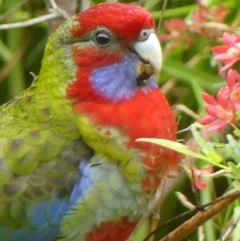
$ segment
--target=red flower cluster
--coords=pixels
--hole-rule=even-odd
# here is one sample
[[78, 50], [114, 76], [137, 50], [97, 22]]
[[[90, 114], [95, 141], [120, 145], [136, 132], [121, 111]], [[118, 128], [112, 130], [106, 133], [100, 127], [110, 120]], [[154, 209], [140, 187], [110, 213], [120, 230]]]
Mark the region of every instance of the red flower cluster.
[[196, 189], [196, 188], [200, 190], [201, 190], [205, 189], [207, 185], [206, 181], [203, 180], [203, 176], [206, 175], [208, 175], [212, 173], [213, 171], [213, 166], [209, 166], [201, 169], [194, 168], [192, 171], [193, 176], [192, 189], [195, 193]]
[[228, 86], [221, 88], [217, 94], [216, 99], [206, 93], [202, 93], [202, 96], [206, 104], [205, 108], [208, 114], [208, 115], [199, 121], [202, 125], [212, 124], [206, 128], [206, 132], [216, 130], [220, 131], [225, 125], [230, 123], [236, 120], [237, 115], [236, 114], [240, 109], [240, 82], [236, 82], [240, 80], [240, 74], [235, 70], [229, 70], [227, 76], [227, 80]]
[[227, 34], [229, 33], [224, 33], [223, 36], [223, 40], [225, 45], [221, 46], [217, 46], [212, 48], [212, 51], [218, 55], [215, 56], [215, 60], [222, 61], [226, 64], [220, 69], [220, 73], [221, 73], [230, 68], [237, 62], [240, 60], [240, 33], [236, 36], [232, 34], [233, 35]]
[[215, 27], [219, 24], [224, 24], [223, 21], [228, 12], [228, 11], [225, 5], [224, 5], [209, 7], [201, 3], [203, 2], [199, 0], [197, 2], [199, 8], [193, 12], [192, 20], [193, 22], [191, 29], [199, 34], [211, 39], [214, 39], [219, 36], [220, 30], [219, 32], [219, 28]]
[[160, 35], [159, 40], [167, 43], [167, 54], [173, 49], [177, 48], [181, 46], [184, 46], [185, 49], [189, 48], [189, 47], [193, 41], [193, 39], [187, 32], [189, 27], [188, 26], [185, 21], [181, 19], [175, 18], [176, 19], [172, 19], [169, 21], [165, 21], [164, 23], [166, 30], [170, 33], [162, 34]]
[[225, 5], [222, 5], [214, 7], [209, 7], [203, 4], [202, 4], [201, 0], [197, 0], [198, 8], [197, 10], [193, 11], [191, 19], [186, 21], [179, 18], [175, 18], [164, 22], [165, 30], [166, 28], [167, 33], [161, 34], [159, 38], [163, 42], [167, 42], [167, 50], [166, 54], [168, 54], [171, 50], [179, 47], [183, 47], [184, 49], [188, 49], [194, 42], [194, 34], [202, 35], [208, 38], [214, 39], [219, 36], [220, 31], [214, 24], [207, 27], [203, 24], [208, 23], [215, 23], [222, 24], [224, 19], [228, 12], [228, 11]]
[[240, 34], [235, 35], [231, 35], [227, 33], [223, 33], [223, 39], [224, 45], [220, 46], [213, 47], [212, 50], [215, 54], [216, 52], [215, 60], [222, 61], [226, 64], [220, 69], [219, 73], [222, 73], [227, 70], [230, 69], [227, 74], [227, 86], [220, 89], [217, 95], [216, 99], [206, 93], [202, 93], [202, 96], [206, 104], [205, 108], [208, 114], [200, 121], [203, 125], [212, 124], [207, 127], [206, 131], [218, 130], [219, 131], [227, 124], [234, 122], [237, 118], [237, 114], [240, 110], [240, 81], [240, 75], [237, 71], [230, 68], [235, 66], [238, 61], [240, 61]]
[[227, 15], [228, 11], [225, 5], [222, 4], [222, 5], [210, 8], [203, 4], [202, 5], [202, 1], [198, 0], [197, 1], [197, 5], [198, 3], [199, 9], [193, 12], [193, 20], [197, 22], [201, 22], [201, 23], [209, 21], [221, 23], [223, 22], [226, 15]]

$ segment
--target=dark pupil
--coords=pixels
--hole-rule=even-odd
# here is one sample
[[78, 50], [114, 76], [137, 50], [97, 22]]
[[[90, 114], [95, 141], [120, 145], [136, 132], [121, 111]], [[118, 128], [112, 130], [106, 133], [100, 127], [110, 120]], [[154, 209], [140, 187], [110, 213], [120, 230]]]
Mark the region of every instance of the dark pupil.
[[107, 35], [103, 33], [99, 33], [96, 37], [96, 40], [99, 45], [105, 45], [109, 43], [109, 41], [110, 41], [108, 36]]
[[147, 37], [147, 33], [145, 32], [143, 32], [143, 36], [144, 38]]

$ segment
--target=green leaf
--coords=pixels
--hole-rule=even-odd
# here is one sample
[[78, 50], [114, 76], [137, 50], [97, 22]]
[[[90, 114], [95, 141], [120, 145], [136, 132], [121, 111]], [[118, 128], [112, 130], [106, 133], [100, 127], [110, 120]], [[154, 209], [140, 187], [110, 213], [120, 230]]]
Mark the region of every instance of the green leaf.
[[238, 190], [240, 190], [240, 182], [239, 181], [235, 181], [231, 184]]
[[226, 150], [230, 156], [235, 162], [240, 163], [240, 143], [236, 140], [234, 139], [232, 135], [229, 134], [225, 137], [227, 137], [228, 143], [227, 145], [226, 143]]
[[240, 129], [236, 129], [233, 131], [234, 135], [236, 135], [238, 137], [240, 137]]
[[145, 142], [147, 142], [159, 145], [165, 147], [169, 148], [183, 154], [187, 155], [200, 159], [208, 161], [210, 160], [205, 156], [203, 154], [194, 152], [189, 149], [188, 147], [183, 144], [176, 142], [168, 140], [163, 139], [149, 138], [141, 138], [136, 140], [136, 141]]
[[[163, 18], [174, 18], [186, 15], [190, 12], [197, 8], [197, 5], [195, 4], [193, 5], [188, 5], [180, 7], [174, 8], [170, 8], [165, 10], [163, 14]], [[153, 11], [152, 14], [154, 18], [159, 19], [162, 13], [161, 11]], [[150, 1], [145, 1], [148, 2]]]
[[12, 54], [8, 47], [6, 46], [4, 42], [0, 39], [0, 59], [4, 61], [5, 62], [10, 61], [11, 57], [12, 59]]
[[167, 58], [164, 62], [162, 69], [162, 71], [167, 73], [171, 76], [176, 78], [178, 80], [182, 80], [180, 81], [184, 82], [190, 86], [191, 82], [195, 82], [199, 84], [202, 88], [209, 92], [216, 92], [219, 88], [220, 87], [214, 85], [214, 83], [222, 82], [220, 77], [202, 70], [195, 67], [190, 68], [185, 64], [179, 61], [171, 59], [172, 58]]
[[[239, 233], [240, 228], [240, 224], [239, 220], [240, 214], [240, 207], [236, 205], [234, 208], [234, 212], [232, 224], [235, 224], [236, 225], [233, 231], [233, 235], [231, 240], [234, 241], [239, 241], [240, 239], [240, 231]], [[238, 190], [240, 190], [240, 183], [238, 183]]]
[[201, 94], [203, 91], [203, 90], [199, 84], [197, 82], [193, 81], [191, 82], [192, 88], [192, 90], [194, 94], [196, 100], [198, 104], [198, 109], [199, 113], [204, 113], [205, 111], [204, 102], [202, 98]]
[[234, 175], [233, 177], [236, 179], [240, 179], [240, 168], [235, 165], [234, 163], [230, 162], [227, 163], [230, 169]]
[[211, 159], [211, 162], [216, 165], [222, 162], [222, 157], [215, 152], [212, 152], [204, 151], [204, 154]]
[[[159, 0], [152, 0], [150, 1], [145, 1], [143, 5], [144, 8], [150, 11], [155, 7], [155, 5], [159, 4]], [[159, 16], [162, 16], [162, 12], [161, 11], [157, 11], [159, 12]]]
[[200, 134], [199, 129], [198, 131], [199, 126], [201, 129], [202, 125], [196, 122], [191, 125], [191, 131], [193, 135], [194, 139], [195, 139], [202, 149], [202, 150], [204, 153], [211, 152], [215, 152], [215, 150], [213, 144], [211, 142], [207, 142]]

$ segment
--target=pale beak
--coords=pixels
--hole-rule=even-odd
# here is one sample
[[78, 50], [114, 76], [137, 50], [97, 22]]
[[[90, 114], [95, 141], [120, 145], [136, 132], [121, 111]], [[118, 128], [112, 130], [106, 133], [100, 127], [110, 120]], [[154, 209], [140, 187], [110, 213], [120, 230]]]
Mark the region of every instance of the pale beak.
[[160, 44], [158, 39], [155, 33], [153, 32], [151, 32], [146, 40], [136, 42], [133, 47], [134, 49], [137, 53], [142, 59], [150, 64], [153, 69], [154, 73], [154, 74], [158, 74], [160, 71], [162, 63], [162, 53]]

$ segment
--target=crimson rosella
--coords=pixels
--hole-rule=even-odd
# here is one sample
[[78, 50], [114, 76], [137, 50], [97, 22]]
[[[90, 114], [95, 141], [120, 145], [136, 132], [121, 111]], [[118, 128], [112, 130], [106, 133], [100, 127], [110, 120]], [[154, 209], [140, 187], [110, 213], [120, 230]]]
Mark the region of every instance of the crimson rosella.
[[0, 108], [0, 241], [122, 241], [127, 240], [137, 223], [149, 207], [163, 176], [177, 167], [179, 158], [177, 153], [169, 149], [143, 142], [136, 142], [136, 138], [163, 138], [176, 141], [176, 125], [172, 111], [165, 97], [159, 89], [154, 77], [160, 70], [162, 57], [161, 48], [154, 27], [154, 22], [149, 12], [136, 5], [117, 3], [106, 3], [97, 5], [69, 19], [60, 26], [48, 40], [39, 75], [28, 89]]

